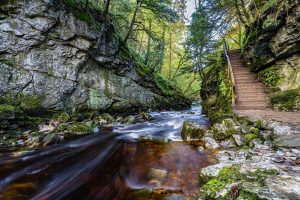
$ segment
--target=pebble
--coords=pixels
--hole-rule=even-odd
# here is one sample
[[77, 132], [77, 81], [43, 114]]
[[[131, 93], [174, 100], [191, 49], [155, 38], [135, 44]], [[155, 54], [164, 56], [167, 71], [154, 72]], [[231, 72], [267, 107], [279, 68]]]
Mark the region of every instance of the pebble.
[[272, 158], [272, 161], [278, 163], [283, 163], [287, 160], [283, 157], [279, 156], [276, 156]]

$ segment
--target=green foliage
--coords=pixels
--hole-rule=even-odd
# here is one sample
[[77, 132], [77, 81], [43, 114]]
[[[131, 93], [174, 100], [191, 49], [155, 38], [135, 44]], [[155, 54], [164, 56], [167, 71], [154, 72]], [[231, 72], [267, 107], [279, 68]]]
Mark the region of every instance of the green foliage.
[[289, 91], [280, 92], [271, 97], [271, 103], [273, 106], [275, 108], [283, 110], [290, 110], [299, 109], [300, 101], [300, 88], [296, 88], [298, 89], [287, 90]]
[[64, 112], [60, 113], [56, 113], [53, 117], [53, 120], [63, 123], [68, 121], [69, 119], [70, 121], [70, 115], [68, 113]]
[[205, 81], [203, 81], [201, 95], [204, 101], [203, 104], [204, 110], [207, 114], [210, 119], [213, 123], [220, 122], [226, 118], [230, 118], [232, 111], [231, 93], [229, 89], [230, 88], [228, 79], [224, 64], [224, 55], [218, 52], [210, 55], [209, 57], [210, 61], [209, 65], [210, 69], [204, 76]]
[[281, 22], [282, 21], [272, 18], [268, 17], [263, 23], [262, 29], [270, 31], [277, 28]]
[[263, 70], [259, 73], [259, 77], [261, 78], [263, 82], [269, 86], [274, 86], [278, 85], [279, 81], [280, 81], [281, 77], [278, 73], [277, 71], [277, 67], [276, 66], [272, 66], [272, 67], [267, 68]]

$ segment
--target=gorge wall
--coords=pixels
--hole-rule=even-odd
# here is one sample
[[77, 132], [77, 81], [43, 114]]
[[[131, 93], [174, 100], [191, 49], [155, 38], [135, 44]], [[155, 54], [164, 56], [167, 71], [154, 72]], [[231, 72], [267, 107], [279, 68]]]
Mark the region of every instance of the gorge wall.
[[254, 24], [251, 31], [248, 31], [244, 52], [244, 57], [245, 59], [255, 72], [261, 72], [262, 77], [267, 84], [278, 88], [283, 91], [299, 88], [300, 86], [300, 6], [299, 1], [283, 0], [279, 1], [274, 1], [278, 4], [271, 6], [265, 5], [261, 16]]
[[120, 48], [121, 40], [112, 23], [101, 23], [101, 18], [97, 12], [92, 16], [70, 7], [65, 1], [47, 0], [40, 0], [10, 1], [0, 1], [0, 98], [14, 100], [21, 97], [21, 101], [27, 98], [35, 99], [41, 108], [60, 110], [73, 110], [90, 109], [118, 111], [138, 110], [152, 108], [178, 108], [187, 106], [190, 102], [172, 85], [159, 75], [149, 71], [139, 58], [127, 47]]

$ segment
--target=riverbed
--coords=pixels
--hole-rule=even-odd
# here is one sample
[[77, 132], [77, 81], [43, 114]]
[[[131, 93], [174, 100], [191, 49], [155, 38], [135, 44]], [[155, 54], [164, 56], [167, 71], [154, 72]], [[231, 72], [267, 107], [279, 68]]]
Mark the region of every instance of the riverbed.
[[130, 200], [143, 199], [188, 199], [198, 195], [200, 184], [197, 176], [199, 169], [217, 163], [213, 153], [209, 151], [198, 151], [197, 148], [200, 144], [196, 142], [183, 142], [181, 138], [182, 125], [184, 121], [191, 121], [209, 127], [209, 120], [201, 112], [201, 106], [193, 105], [191, 109], [181, 111], [151, 112], [151, 120], [130, 125], [120, 125], [113, 127], [102, 127], [97, 133], [61, 144], [54, 145], [19, 156], [12, 153], [1, 154], [0, 161], [0, 199], [7, 199], [82, 199], [126, 199]]

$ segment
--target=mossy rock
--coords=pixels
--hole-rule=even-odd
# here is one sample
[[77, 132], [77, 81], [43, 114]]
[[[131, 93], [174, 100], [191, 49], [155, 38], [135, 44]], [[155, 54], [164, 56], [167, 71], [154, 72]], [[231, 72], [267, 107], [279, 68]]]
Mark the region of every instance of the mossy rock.
[[[232, 200], [232, 191], [233, 185], [238, 192], [236, 195], [235, 199], [257, 200], [262, 199], [254, 192], [259, 188], [264, 186], [265, 180], [270, 176], [279, 173], [275, 170], [271, 169], [268, 170], [264, 169], [258, 169], [252, 172], [245, 171], [242, 174], [240, 166], [236, 165], [232, 165], [234, 166], [224, 167], [219, 171], [218, 175], [210, 180], [202, 186], [201, 191], [201, 198], [209, 200], [213, 199], [224, 200]], [[253, 190], [246, 186], [250, 185], [249, 184], [257, 186]], [[255, 183], [252, 181], [255, 180]]]
[[282, 92], [277, 93], [271, 97], [271, 103], [274, 109], [285, 110], [290, 111], [298, 109], [300, 109], [300, 88], [295, 89]]
[[202, 139], [206, 131], [206, 129], [201, 127], [199, 124], [197, 124], [189, 122], [185, 121], [187, 122], [184, 122], [183, 127], [181, 134], [182, 138], [186, 141], [196, 139]]
[[202, 186], [201, 191], [201, 197], [204, 199], [220, 199], [220, 195], [219, 197], [218, 194], [226, 185], [226, 183], [215, 178], [206, 183], [206, 184]]
[[227, 167], [223, 167], [219, 172], [218, 175], [218, 179], [225, 182], [229, 182], [239, 180], [241, 177], [239, 170], [239, 167], [235, 166], [231, 166]]
[[15, 118], [15, 114], [20, 111], [15, 107], [16, 106], [5, 104], [0, 104], [0, 120], [12, 119]]
[[221, 140], [225, 140], [231, 137], [233, 134], [237, 134], [238, 133], [238, 129], [237, 131], [233, 126], [232, 128], [228, 128], [223, 124], [215, 124], [212, 129], [212, 132], [215, 139], [220, 141]]
[[82, 135], [91, 133], [92, 129], [90, 125], [86, 123], [82, 122], [82, 123], [64, 124], [62, 124], [55, 129], [54, 131], [60, 133], [64, 134], [77, 135]]
[[222, 123], [223, 124], [229, 129], [233, 128], [233, 127], [235, 124], [234, 120], [229, 118], [225, 119], [224, 119]]
[[61, 123], [64, 123], [70, 120], [71, 118], [69, 114], [65, 112], [61, 112], [63, 113], [57, 113], [53, 116], [53, 120], [57, 121]]
[[71, 133], [80, 134], [87, 134], [91, 132], [91, 130], [90, 126], [89, 126], [84, 123], [76, 123], [72, 125], [71, 126], [69, 129], [69, 130]]
[[267, 121], [263, 120], [256, 120], [254, 124], [255, 128], [262, 130], [267, 130], [269, 128], [268, 123]]
[[252, 134], [259, 135], [260, 134], [260, 130], [258, 128], [252, 127], [249, 129], [249, 133]]
[[34, 95], [29, 95], [20, 93], [17, 97], [16, 96], [17, 101], [20, 105], [20, 108], [27, 110], [32, 110], [42, 108], [42, 104], [44, 99], [42, 96]]
[[245, 138], [245, 142], [248, 144], [253, 140], [259, 137], [258, 136], [258, 135], [251, 133], [250, 133], [246, 135]]

